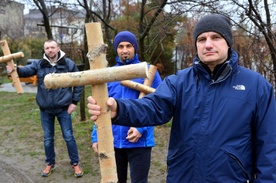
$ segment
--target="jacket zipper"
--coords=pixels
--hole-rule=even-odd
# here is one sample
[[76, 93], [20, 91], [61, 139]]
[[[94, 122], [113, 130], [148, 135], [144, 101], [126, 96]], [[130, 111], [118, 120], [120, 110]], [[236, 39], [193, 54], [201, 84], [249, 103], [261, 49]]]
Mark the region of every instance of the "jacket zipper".
[[237, 164], [238, 164], [245, 174], [247, 179], [246, 182], [247, 183], [249, 183], [250, 182], [249, 175], [240, 162], [236, 157], [231, 154], [228, 155], [232, 158], [233, 158], [234, 162], [235, 160]]

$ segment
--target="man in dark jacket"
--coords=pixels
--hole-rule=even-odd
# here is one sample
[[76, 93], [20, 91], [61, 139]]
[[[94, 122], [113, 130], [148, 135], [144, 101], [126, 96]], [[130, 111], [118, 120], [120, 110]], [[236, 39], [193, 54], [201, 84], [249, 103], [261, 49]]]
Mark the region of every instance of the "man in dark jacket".
[[[83, 171], [81, 167], [76, 142], [73, 133], [71, 114], [74, 110], [80, 98], [83, 87], [74, 87], [54, 89], [46, 89], [44, 82], [44, 77], [50, 73], [56, 73], [77, 72], [78, 68], [73, 61], [65, 57], [65, 53], [60, 49], [58, 43], [53, 40], [49, 40], [44, 43], [44, 51], [43, 60], [35, 61], [31, 64], [24, 67], [17, 67], [17, 70], [19, 77], [29, 77], [35, 75], [38, 77], [37, 93], [36, 98], [37, 103], [40, 108], [40, 112], [41, 122], [44, 133], [44, 146], [46, 157], [45, 164], [46, 162], [46, 168], [42, 171], [42, 176], [45, 177], [50, 176], [55, 166], [54, 135], [55, 118], [57, 118], [61, 127], [63, 137], [66, 143], [68, 152], [70, 159], [70, 163], [74, 169], [74, 177], [80, 177], [83, 175]], [[11, 68], [7, 66], [8, 73], [12, 72]]]
[[[150, 168], [151, 156], [151, 151], [154, 144], [154, 127], [152, 126], [139, 127], [139, 128], [123, 126], [121, 125], [112, 125], [112, 128], [114, 139], [115, 156], [117, 168], [118, 182], [121, 183], [127, 183], [128, 163], [130, 167], [130, 177], [132, 183], [148, 183], [148, 173]], [[136, 38], [134, 34], [128, 31], [121, 31], [115, 36], [114, 41], [114, 50], [117, 54], [115, 67], [120, 66], [140, 63], [137, 52], [138, 50], [138, 44]], [[108, 92], [110, 97], [118, 98], [131, 98], [135, 99], [138, 98], [140, 92], [121, 85], [119, 80], [118, 82], [108, 82]], [[97, 131], [95, 124], [91, 136], [93, 145], [93, 149], [97, 154], [98, 150], [98, 146]], [[156, 88], [161, 82], [161, 77], [157, 71], [151, 87]], [[145, 78], [138, 78], [133, 81], [143, 84]]]
[[[197, 54], [193, 61], [193, 66], [180, 71], [175, 75], [166, 77], [155, 92], [139, 100], [131, 99], [115, 99], [111, 98], [106, 102], [110, 107], [113, 124], [133, 126], [158, 125], [163, 124], [173, 117], [167, 161], [168, 168], [167, 183], [184, 182], [194, 182], [198, 183], [209, 182], [239, 183], [243, 182], [276, 183], [276, 107], [273, 86], [258, 73], [245, 68], [238, 65], [239, 55], [231, 48], [233, 43], [230, 21], [226, 17], [216, 14], [204, 16], [196, 25], [193, 32]], [[90, 95], [88, 107], [92, 120], [96, 120], [100, 112], [100, 106], [96, 105], [95, 101]]]

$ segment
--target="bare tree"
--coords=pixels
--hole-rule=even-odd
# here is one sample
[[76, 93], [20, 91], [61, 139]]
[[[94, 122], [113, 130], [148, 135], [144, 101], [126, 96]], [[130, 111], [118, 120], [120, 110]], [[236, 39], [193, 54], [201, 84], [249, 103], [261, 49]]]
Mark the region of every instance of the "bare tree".
[[47, 38], [49, 39], [53, 39], [53, 37], [50, 25], [49, 16], [50, 16], [48, 12], [48, 9], [46, 5], [44, 0], [33, 0], [33, 1], [40, 11], [42, 13], [43, 17], [43, 22], [45, 29], [46, 35], [47, 33]]
[[[273, 65], [273, 70], [272, 70], [268, 67], [264, 67], [274, 74], [274, 84], [276, 87], [276, 47], [275, 26], [275, 20], [271, 19], [274, 17], [271, 15], [275, 14], [275, 3], [269, 4], [267, 0], [257, 1], [248, 0], [247, 3], [242, 3], [244, 4], [239, 3], [239, 1], [235, 1], [233, 0], [233, 3], [238, 6], [242, 10], [240, 14], [240, 17], [242, 22], [247, 20], [248, 19], [254, 25], [255, 25], [259, 32], [261, 32], [265, 40], [270, 51], [271, 61], [272, 59]], [[257, 38], [261, 37], [257, 34], [259, 33], [247, 31], [252, 35], [253, 35]], [[262, 49], [263, 44], [260, 44], [259, 50], [259, 54]], [[242, 27], [247, 30], [246, 27]]]
[[[129, 30], [135, 33], [139, 41], [139, 54], [142, 60], [149, 61], [154, 64], [171, 62], [172, 55], [174, 47], [183, 48], [183, 52], [179, 52], [184, 60], [182, 65], [185, 67], [190, 64], [190, 56], [193, 54], [194, 50], [190, 48], [193, 41], [187, 37], [192, 37], [192, 28], [197, 19], [207, 13], [218, 13], [229, 17], [234, 24], [235, 39], [241, 36], [252, 38], [246, 40], [248, 45], [244, 45], [239, 42], [239, 45], [233, 45], [239, 47], [240, 51], [251, 51], [242, 55], [242, 62], [248, 67], [255, 69], [259, 66], [259, 71], [276, 86], [276, 52], [274, 27], [276, 22], [273, 16], [275, 13], [276, 3], [269, 4], [269, 0], [260, 0], [256, 1], [250, 0], [243, 1], [233, 0], [221, 0], [223, 1], [211, 0], [200, 1], [192, 0], [122, 0], [115, 3], [111, 0], [101, 0], [97, 1], [91, 0], [77, 0], [78, 6], [84, 9], [86, 13], [85, 23], [99, 21], [103, 24], [104, 38], [110, 47], [113, 45], [112, 41], [115, 34], [120, 30]], [[43, 14], [43, 19], [48, 37], [51, 37], [50, 28], [48, 25], [50, 16], [47, 11], [44, 0], [33, 0]], [[184, 34], [186, 45], [180, 45], [175, 41], [176, 33]], [[112, 61], [114, 57], [113, 49], [108, 49], [108, 61]], [[50, 3], [55, 3], [63, 1], [55, 0]], [[255, 50], [262, 50], [262, 54], [259, 53]], [[84, 40], [84, 47], [87, 46], [85, 39]], [[238, 29], [242, 30], [238, 36]], [[189, 21], [188, 25], [183, 21]], [[63, 2], [65, 5], [69, 2]], [[241, 49], [242, 44], [245, 47]], [[169, 67], [169, 64], [163, 68]], [[252, 59], [260, 59], [255, 61]]]

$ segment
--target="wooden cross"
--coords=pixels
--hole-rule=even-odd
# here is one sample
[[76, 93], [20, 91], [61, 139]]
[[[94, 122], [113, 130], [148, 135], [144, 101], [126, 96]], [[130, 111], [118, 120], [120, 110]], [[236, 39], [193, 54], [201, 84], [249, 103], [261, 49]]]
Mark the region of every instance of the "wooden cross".
[[144, 62], [138, 64], [116, 67], [111, 67], [107, 68], [106, 53], [106, 46], [103, 41], [103, 37], [100, 23], [89, 23], [85, 25], [86, 27], [86, 32], [88, 40], [88, 55], [91, 70], [79, 72], [54, 74], [49, 74], [45, 76], [44, 81], [46, 88], [51, 89], [63, 87], [78, 86], [82, 86], [90, 84], [92, 85], [92, 93], [93, 97], [101, 107], [101, 115], [98, 117], [96, 125], [97, 125], [98, 145], [101, 174], [101, 182], [106, 183], [118, 183], [113, 141], [112, 126], [110, 115], [110, 111], [106, 103], [108, 97], [107, 82], [138, 78], [147, 78], [148, 72], [148, 64]]
[[11, 54], [8, 44], [6, 40], [1, 40], [0, 43], [0, 45], [4, 54], [4, 56], [2, 57], [0, 57], [0, 63], [6, 63], [14, 70], [11, 74], [13, 83], [16, 88], [16, 90], [18, 94], [22, 94], [23, 93], [23, 89], [17, 72], [15, 68], [15, 66], [13, 60], [15, 58], [20, 58], [24, 57], [24, 56], [23, 52], [19, 52], [17, 53]]
[[150, 87], [155, 77], [156, 71], [157, 71], [157, 67], [153, 65], [150, 65], [148, 72], [148, 77], [144, 79], [144, 83], [143, 84], [135, 82], [136, 81], [126, 80], [121, 81], [121, 85], [124, 86], [128, 87], [135, 90], [140, 91], [139, 97], [137, 98], [142, 98], [146, 95], [155, 91], [155, 89], [151, 87]]

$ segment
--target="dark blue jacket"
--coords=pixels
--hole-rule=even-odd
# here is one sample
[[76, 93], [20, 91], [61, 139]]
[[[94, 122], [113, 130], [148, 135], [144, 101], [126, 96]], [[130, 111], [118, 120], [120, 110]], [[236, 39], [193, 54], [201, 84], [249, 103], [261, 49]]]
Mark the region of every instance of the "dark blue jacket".
[[78, 86], [78, 87], [59, 88], [55, 89], [46, 89], [44, 82], [44, 78], [47, 74], [52, 73], [58, 73], [75, 72], [79, 71], [76, 65], [71, 59], [63, 57], [65, 56], [64, 52], [60, 51], [58, 60], [54, 66], [50, 64], [50, 62], [46, 56], [44, 55], [43, 59], [37, 61], [33, 61], [32, 64], [21, 67], [23, 68], [18, 67], [17, 70], [19, 77], [27, 77], [37, 75], [38, 80], [36, 100], [38, 105], [41, 109], [54, 110], [61, 109], [65, 109], [72, 103], [77, 104], [78, 100], [79, 102], [83, 87]]
[[238, 65], [238, 56], [236, 52], [232, 50], [230, 59], [222, 65], [213, 78], [211, 76], [203, 66], [196, 56], [193, 67], [188, 68], [180, 71], [175, 75], [170, 76], [164, 79], [155, 92], [139, 100], [131, 100], [117, 99], [119, 111], [118, 117], [113, 124], [136, 126], [155, 125], [163, 124], [173, 118], [167, 161], [168, 166], [167, 183], [191, 182], [202, 183], [208, 182], [209, 183], [240, 183], [249, 181], [251, 182], [276, 183], [276, 108], [275, 99], [272, 85], [259, 74]]
[[[117, 148], [127, 148], [148, 147], [153, 147], [154, 145], [154, 127], [150, 126], [142, 127], [136, 129], [142, 134], [142, 135], [138, 141], [134, 143], [126, 139], [127, 135], [127, 133], [130, 127], [118, 125], [112, 125], [114, 140], [114, 147]], [[118, 98], [131, 98], [135, 99], [138, 98], [140, 92], [121, 85], [119, 80], [116, 82], [109, 82], [108, 85], [108, 92], [110, 97]], [[134, 58], [134, 59], [127, 61], [129, 62], [123, 63], [121, 62], [118, 57], [116, 59], [117, 63], [115, 67], [117, 66], [141, 63], [138, 59], [138, 55], [136, 54]], [[161, 82], [161, 78], [158, 72], [157, 71], [151, 87], [156, 88]], [[97, 136], [97, 132], [95, 124], [94, 126], [91, 137], [93, 143], [98, 141]], [[142, 84], [143, 84], [144, 80], [144, 78], [137, 78], [139, 79], [135, 79], [131, 80]]]

